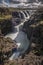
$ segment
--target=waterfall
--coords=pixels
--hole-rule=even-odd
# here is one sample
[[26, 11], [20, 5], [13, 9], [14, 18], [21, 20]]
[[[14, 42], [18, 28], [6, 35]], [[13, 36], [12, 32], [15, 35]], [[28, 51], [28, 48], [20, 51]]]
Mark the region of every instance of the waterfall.
[[19, 50], [18, 52], [17, 50], [9, 59], [9, 60], [13, 60], [18, 58], [20, 54]]
[[29, 15], [27, 12], [28, 11], [24, 11], [26, 14], [28, 19]]
[[30, 15], [29, 10], [25, 11], [27, 12], [30, 17]]
[[[24, 21], [19, 24], [13, 27], [16, 28], [15, 29], [12, 30], [16, 31], [14, 30], [16, 29], [18, 31], [14, 32], [13, 32], [10, 33], [5, 36], [5, 38], [10, 37], [11, 39], [16, 41], [17, 49], [16, 53], [14, 50], [14, 52], [10, 58], [9, 59], [11, 60], [16, 59], [28, 49], [30, 43], [29, 42], [28, 37], [27, 39], [27, 34], [26, 33], [22, 31], [23, 25], [25, 21], [26, 20], [22, 20]], [[24, 15], [23, 11], [20, 11], [23, 15], [25, 18], [25, 13]], [[27, 13], [26, 12], [26, 14], [27, 14]]]
[[[20, 54], [22, 54], [28, 49], [29, 45], [29, 41], [26, 34], [21, 30], [18, 28], [22, 27], [20, 26], [24, 24], [22, 22], [20, 25], [16, 26], [17, 30], [17, 32], [15, 34], [14, 32], [10, 34], [8, 34], [4, 37], [7, 38], [5, 37], [9, 37], [13, 40], [15, 40], [18, 47], [17, 46], [17, 51], [13, 53], [11, 57], [9, 58], [10, 60], [17, 59], [18, 58]], [[19, 30], [18, 31], [18, 29], [19, 29]]]
[[24, 15], [23, 11], [20, 12], [23, 14], [24, 18], [26, 18], [25, 13]]

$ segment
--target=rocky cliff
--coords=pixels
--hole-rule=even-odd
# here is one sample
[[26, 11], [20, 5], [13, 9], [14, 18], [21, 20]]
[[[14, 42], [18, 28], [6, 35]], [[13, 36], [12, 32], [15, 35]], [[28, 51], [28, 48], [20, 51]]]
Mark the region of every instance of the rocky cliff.
[[[16, 47], [17, 46], [13, 44], [16, 42], [14, 42], [9, 38], [5, 39], [1, 34], [0, 37], [0, 61], [1, 61], [0, 65], [43, 65], [43, 12], [37, 12], [36, 14], [31, 16], [29, 20], [24, 23], [23, 30], [27, 35], [27, 36], [31, 43], [31, 47], [29, 53], [27, 54], [25, 54], [19, 58], [15, 60], [10, 61], [9, 59], [8, 61], [8, 57], [12, 54], [12, 49]], [[10, 55], [9, 56], [9, 54], [10, 54]]]
[[36, 46], [37, 50], [43, 50], [43, 12], [38, 12], [30, 18], [29, 21], [25, 22], [23, 27], [24, 29], [24, 30], [27, 34], [28, 39], [30, 39], [30, 42], [35, 44], [37, 47]]

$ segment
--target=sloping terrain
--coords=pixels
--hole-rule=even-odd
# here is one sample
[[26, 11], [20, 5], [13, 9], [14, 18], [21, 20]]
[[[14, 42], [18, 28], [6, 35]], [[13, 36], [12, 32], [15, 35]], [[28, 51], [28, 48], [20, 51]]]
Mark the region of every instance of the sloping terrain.
[[[9, 58], [9, 52], [11, 52], [10, 54], [12, 54], [11, 50], [12, 51], [13, 48], [16, 48], [16, 45], [14, 45], [14, 43], [17, 43], [11, 40], [10, 38], [8, 38], [6, 39], [6, 38], [4, 38], [5, 37], [0, 34], [0, 61], [1, 61], [0, 65], [43, 65], [43, 12], [41, 13], [40, 12], [37, 12], [37, 15], [36, 14], [34, 15], [32, 17], [30, 17], [30, 19], [27, 22], [25, 22], [23, 27], [23, 31], [27, 34], [27, 36], [31, 43], [30, 50], [29, 49], [27, 50], [28, 52], [27, 54], [24, 54], [20, 57], [18, 59], [14, 60], [11, 61], [8, 59]], [[8, 52], [6, 53], [6, 52]], [[6, 56], [7, 55], [7, 57]], [[6, 47], [5, 47], [6, 46]], [[8, 54], [7, 54], [8, 53]]]

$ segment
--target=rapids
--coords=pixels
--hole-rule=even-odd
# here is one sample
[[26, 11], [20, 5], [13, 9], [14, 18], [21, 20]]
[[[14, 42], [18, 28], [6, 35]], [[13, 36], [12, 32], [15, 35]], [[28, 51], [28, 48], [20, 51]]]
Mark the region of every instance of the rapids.
[[[24, 19], [24, 21], [17, 25], [16, 26], [14, 26], [13, 32], [9, 33], [5, 36], [5, 39], [6, 37], [10, 37], [11, 39], [16, 41], [16, 43], [18, 46], [16, 51], [15, 50], [11, 57], [9, 58], [10, 60], [17, 59], [21, 54], [24, 54], [26, 50], [28, 49], [28, 47], [29, 47], [30, 43], [29, 40], [28, 41], [27, 34], [25, 32], [22, 31], [23, 26], [24, 22], [25, 22], [28, 16], [28, 19], [29, 19], [28, 15], [26, 11], [23, 13], [22, 11], [21, 12], [23, 15], [25, 19]], [[31, 3], [27, 5], [27, 4], [24, 4], [24, 5], [20, 3], [20, 4], [14, 4], [14, 5], [13, 4], [9, 4], [8, 0], [6, 3], [4, 0], [2, 2], [3, 2], [3, 4], [8, 5], [9, 7], [14, 7], [14, 5], [15, 5], [15, 8], [17, 6], [17, 7], [21, 5], [21, 6], [25, 6], [26, 5], [26, 7], [33, 7], [35, 5], [35, 7], [38, 6], [42, 3], [37, 0], [36, 0], [36, 3], [34, 2], [32, 4]], [[31, 15], [33, 11], [29, 11]], [[23, 0], [20, 1], [23, 3]], [[27, 17], [25, 16], [27, 14]], [[24, 14], [24, 13], [26, 13]], [[26, 1], [26, 0], [25, 0]]]
[[17, 59], [21, 54], [25, 53], [25, 52], [28, 48], [30, 43], [29, 42], [28, 37], [27, 39], [27, 34], [24, 32], [22, 30], [23, 25], [25, 21], [23, 23], [22, 21], [19, 25], [15, 26], [14, 27], [13, 32], [10, 33], [5, 36], [5, 38], [8, 37], [12, 38], [11, 39], [16, 41], [16, 45], [18, 46], [17, 49], [17, 51], [13, 53], [11, 57], [9, 58], [10, 60]]

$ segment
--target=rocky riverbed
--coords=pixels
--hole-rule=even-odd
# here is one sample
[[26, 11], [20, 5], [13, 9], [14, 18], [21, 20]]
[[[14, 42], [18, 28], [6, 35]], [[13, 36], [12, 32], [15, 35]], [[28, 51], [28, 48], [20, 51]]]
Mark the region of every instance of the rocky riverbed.
[[[43, 65], [43, 13], [42, 14], [39, 12], [40, 13], [31, 17], [30, 17], [30, 19], [24, 23], [23, 29], [21, 30], [27, 34], [27, 36], [30, 41], [31, 45], [30, 48], [27, 51], [29, 51], [28, 53], [23, 54], [22, 56], [19, 57], [18, 59], [15, 59], [15, 60], [9, 60], [9, 59], [6, 60], [6, 59], [3, 59], [3, 57], [1, 55], [0, 58], [2, 58], [4, 61], [3, 61], [3, 64], [0, 65]], [[8, 45], [11, 49], [12, 51], [13, 45], [11, 45], [11, 47], [10, 47], [10, 45]], [[7, 47], [6, 48], [4, 46], [5, 50], [6, 50]], [[2, 39], [0, 38], [3, 41], [3, 36]], [[4, 49], [3, 49], [0, 47], [3, 51]], [[10, 43], [11, 43], [11, 40], [10, 40]], [[1, 40], [0, 43], [1, 43]], [[0, 35], [1, 36], [1, 35]], [[5, 39], [5, 38], [4, 39]], [[9, 41], [9, 40], [8, 41]], [[7, 42], [6, 42], [7, 43]], [[15, 42], [16, 43], [16, 42]], [[5, 45], [6, 45], [6, 44]], [[3, 45], [2, 45], [3, 46]], [[15, 47], [15, 46], [14, 46]], [[12, 48], [11, 47], [12, 47]]]

